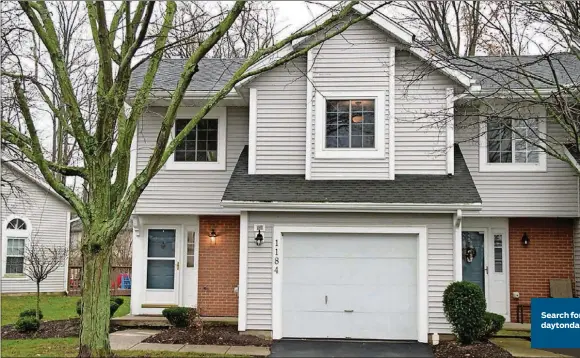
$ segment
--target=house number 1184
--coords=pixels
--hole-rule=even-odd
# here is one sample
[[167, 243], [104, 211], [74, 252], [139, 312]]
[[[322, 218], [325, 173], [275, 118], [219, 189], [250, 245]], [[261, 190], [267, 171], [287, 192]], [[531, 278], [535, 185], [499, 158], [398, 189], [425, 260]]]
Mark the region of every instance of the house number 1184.
[[279, 246], [278, 240], [275, 240], [275, 247], [274, 264], [274, 271], [277, 275], [279, 271], [278, 265], [279, 267], [278, 245]]

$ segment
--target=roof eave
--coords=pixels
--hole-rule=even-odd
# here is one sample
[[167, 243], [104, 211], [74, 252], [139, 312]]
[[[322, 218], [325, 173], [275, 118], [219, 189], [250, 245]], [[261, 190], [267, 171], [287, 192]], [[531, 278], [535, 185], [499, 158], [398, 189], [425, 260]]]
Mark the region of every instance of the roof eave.
[[482, 209], [482, 203], [456, 203], [446, 204], [436, 203], [432, 204], [424, 203], [354, 203], [350, 202], [346, 203], [334, 202], [278, 202], [242, 201], [222, 200], [221, 205], [224, 207], [246, 209], [256, 211], [281, 211], [344, 212], [395, 212], [399, 213], [403, 212], [408, 213], [454, 213], [458, 210], [471, 211], [478, 211]]

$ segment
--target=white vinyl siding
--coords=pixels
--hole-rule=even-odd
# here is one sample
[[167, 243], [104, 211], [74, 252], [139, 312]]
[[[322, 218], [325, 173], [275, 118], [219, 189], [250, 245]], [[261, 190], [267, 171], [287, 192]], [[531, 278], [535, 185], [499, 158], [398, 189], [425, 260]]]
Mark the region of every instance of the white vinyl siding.
[[574, 236], [574, 266], [576, 295], [580, 297], [580, 219], [575, 219]]
[[261, 75], [248, 86], [257, 89], [256, 174], [304, 174], [305, 168], [306, 138], [306, 58], [301, 58], [293, 61], [284, 66], [279, 67]]
[[[247, 288], [247, 330], [271, 330], [272, 310], [272, 234], [274, 225], [283, 225], [344, 226], [395, 226], [414, 225], [427, 227], [428, 267], [429, 332], [449, 333], [450, 329], [444, 316], [442, 305], [442, 295], [445, 288], [454, 278], [453, 263], [453, 233], [452, 216], [443, 214], [381, 214], [359, 213], [287, 213], [283, 212], [273, 213], [250, 212], [248, 220], [248, 265]], [[265, 224], [265, 230], [263, 231], [264, 241], [261, 246], [257, 246], [254, 241], [255, 235], [254, 224]]]
[[[248, 142], [248, 107], [227, 107], [227, 133], [226, 170], [168, 170], [164, 168], [153, 178], [139, 200], [135, 209], [135, 214], [177, 214], [236, 213], [233, 209], [223, 209], [220, 204], [225, 189], [242, 150]], [[144, 114], [137, 130], [138, 149], [137, 154], [137, 172], [144, 168], [150, 156], [155, 145], [162, 118], [159, 114], [164, 112], [166, 108], [154, 107]], [[187, 113], [185, 108], [179, 113]]]
[[[2, 186], [2, 194], [8, 198], [6, 202], [2, 200], [1, 216], [2, 230], [6, 227], [8, 217], [12, 215], [29, 219], [31, 231], [30, 240], [34, 240], [40, 244], [66, 246], [67, 230], [67, 213], [72, 210], [68, 205], [28, 178], [3, 164], [2, 169], [3, 179], [10, 180], [16, 179], [15, 184], [22, 189], [23, 195], [18, 197], [11, 195], [7, 186]], [[36, 292], [36, 284], [25, 276], [24, 278], [1, 278], [2, 293], [15, 293]], [[61, 265], [56, 271], [51, 274], [41, 283], [40, 288], [42, 292], [64, 292], [66, 280], [64, 265]]]
[[[455, 136], [483, 202], [482, 211], [469, 213], [469, 215], [496, 217], [578, 217], [578, 187], [577, 178], [569, 165], [550, 156], [547, 157], [547, 172], [479, 172], [479, 125], [473, 115], [475, 109], [458, 108], [456, 112], [455, 127]], [[557, 136], [560, 129], [556, 123], [548, 121], [547, 126], [548, 135]]]
[[446, 88], [451, 88], [455, 86], [454, 82], [443, 74], [405, 51], [397, 51], [395, 62], [395, 115], [396, 119], [395, 132], [395, 160], [396, 174], [447, 174], [446, 149], [446, 127], [445, 116], [447, 107], [446, 94]]
[[[353, 25], [343, 33], [325, 42], [321, 45], [311, 50], [312, 64], [312, 74], [314, 91], [327, 92], [331, 91], [346, 92], [354, 94], [358, 91], [382, 91], [385, 98], [385, 119], [384, 133], [376, 133], [375, 137], [385, 135], [385, 143], [389, 142], [388, 134], [388, 121], [389, 55], [390, 47], [396, 45], [386, 34], [367, 21], [363, 21]], [[315, 133], [316, 121], [316, 104], [313, 100], [312, 111], [312, 123], [311, 176], [312, 180], [321, 179], [389, 179], [388, 145], [385, 146], [385, 157], [380, 159], [324, 159], [315, 157], [316, 137]]]

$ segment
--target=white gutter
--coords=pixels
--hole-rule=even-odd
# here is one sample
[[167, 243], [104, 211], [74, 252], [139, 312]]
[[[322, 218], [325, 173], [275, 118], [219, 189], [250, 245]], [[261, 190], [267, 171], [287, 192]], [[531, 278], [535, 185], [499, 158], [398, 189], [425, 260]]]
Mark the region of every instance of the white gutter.
[[482, 209], [482, 203], [467, 204], [463, 203], [443, 204], [429, 204], [395, 203], [390, 204], [378, 203], [337, 203], [289, 202], [269, 202], [247, 201], [234, 201], [226, 200], [221, 202], [222, 207], [237, 208], [254, 211], [300, 211], [323, 212], [391, 212], [433, 213], [455, 213], [459, 210], [478, 211]]

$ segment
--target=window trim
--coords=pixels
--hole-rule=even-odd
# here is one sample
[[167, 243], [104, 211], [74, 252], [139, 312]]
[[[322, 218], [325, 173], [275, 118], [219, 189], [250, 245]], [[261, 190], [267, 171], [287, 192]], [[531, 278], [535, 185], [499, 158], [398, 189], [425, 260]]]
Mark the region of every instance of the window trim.
[[[218, 121], [218, 150], [217, 161], [213, 162], [179, 162], [174, 160], [175, 152], [170, 156], [166, 163], [165, 168], [167, 170], [226, 170], [227, 130], [227, 114], [226, 107], [216, 107], [209, 111], [207, 115], [202, 118], [207, 119], [214, 119]], [[175, 137], [175, 122], [171, 130], [170, 141]], [[178, 114], [175, 119], [191, 118], [184, 115]], [[191, 108], [191, 113], [195, 113], [201, 108]]]
[[[25, 247], [29, 246], [31, 234], [31, 223], [29, 219], [24, 216], [16, 215], [10, 215], [4, 220], [2, 228], [2, 256], [3, 260], [2, 269], [2, 279], [9, 280], [28, 280], [24, 273], [6, 273], [7, 257], [7, 241], [10, 236], [10, 238], [25, 239]], [[7, 229], [8, 223], [14, 219], [20, 219], [24, 221], [26, 225], [26, 230]], [[26, 269], [25, 262], [23, 266], [23, 271]]]
[[[315, 158], [320, 159], [386, 159], [385, 146], [386, 139], [385, 128], [385, 101], [386, 93], [383, 91], [351, 91], [347, 92], [316, 92], [315, 138]], [[375, 99], [375, 148], [325, 148], [326, 121], [326, 99], [333, 100]]]
[[[547, 172], [547, 157], [545, 151], [540, 151], [538, 154], [538, 163], [489, 163], [488, 160], [487, 123], [484, 118], [480, 118], [479, 153], [479, 172]], [[538, 118], [539, 126], [540, 138], [545, 139], [547, 126], [545, 118]], [[514, 139], [512, 135], [512, 149], [514, 144]], [[512, 153], [512, 157], [515, 158], [515, 153]]]

